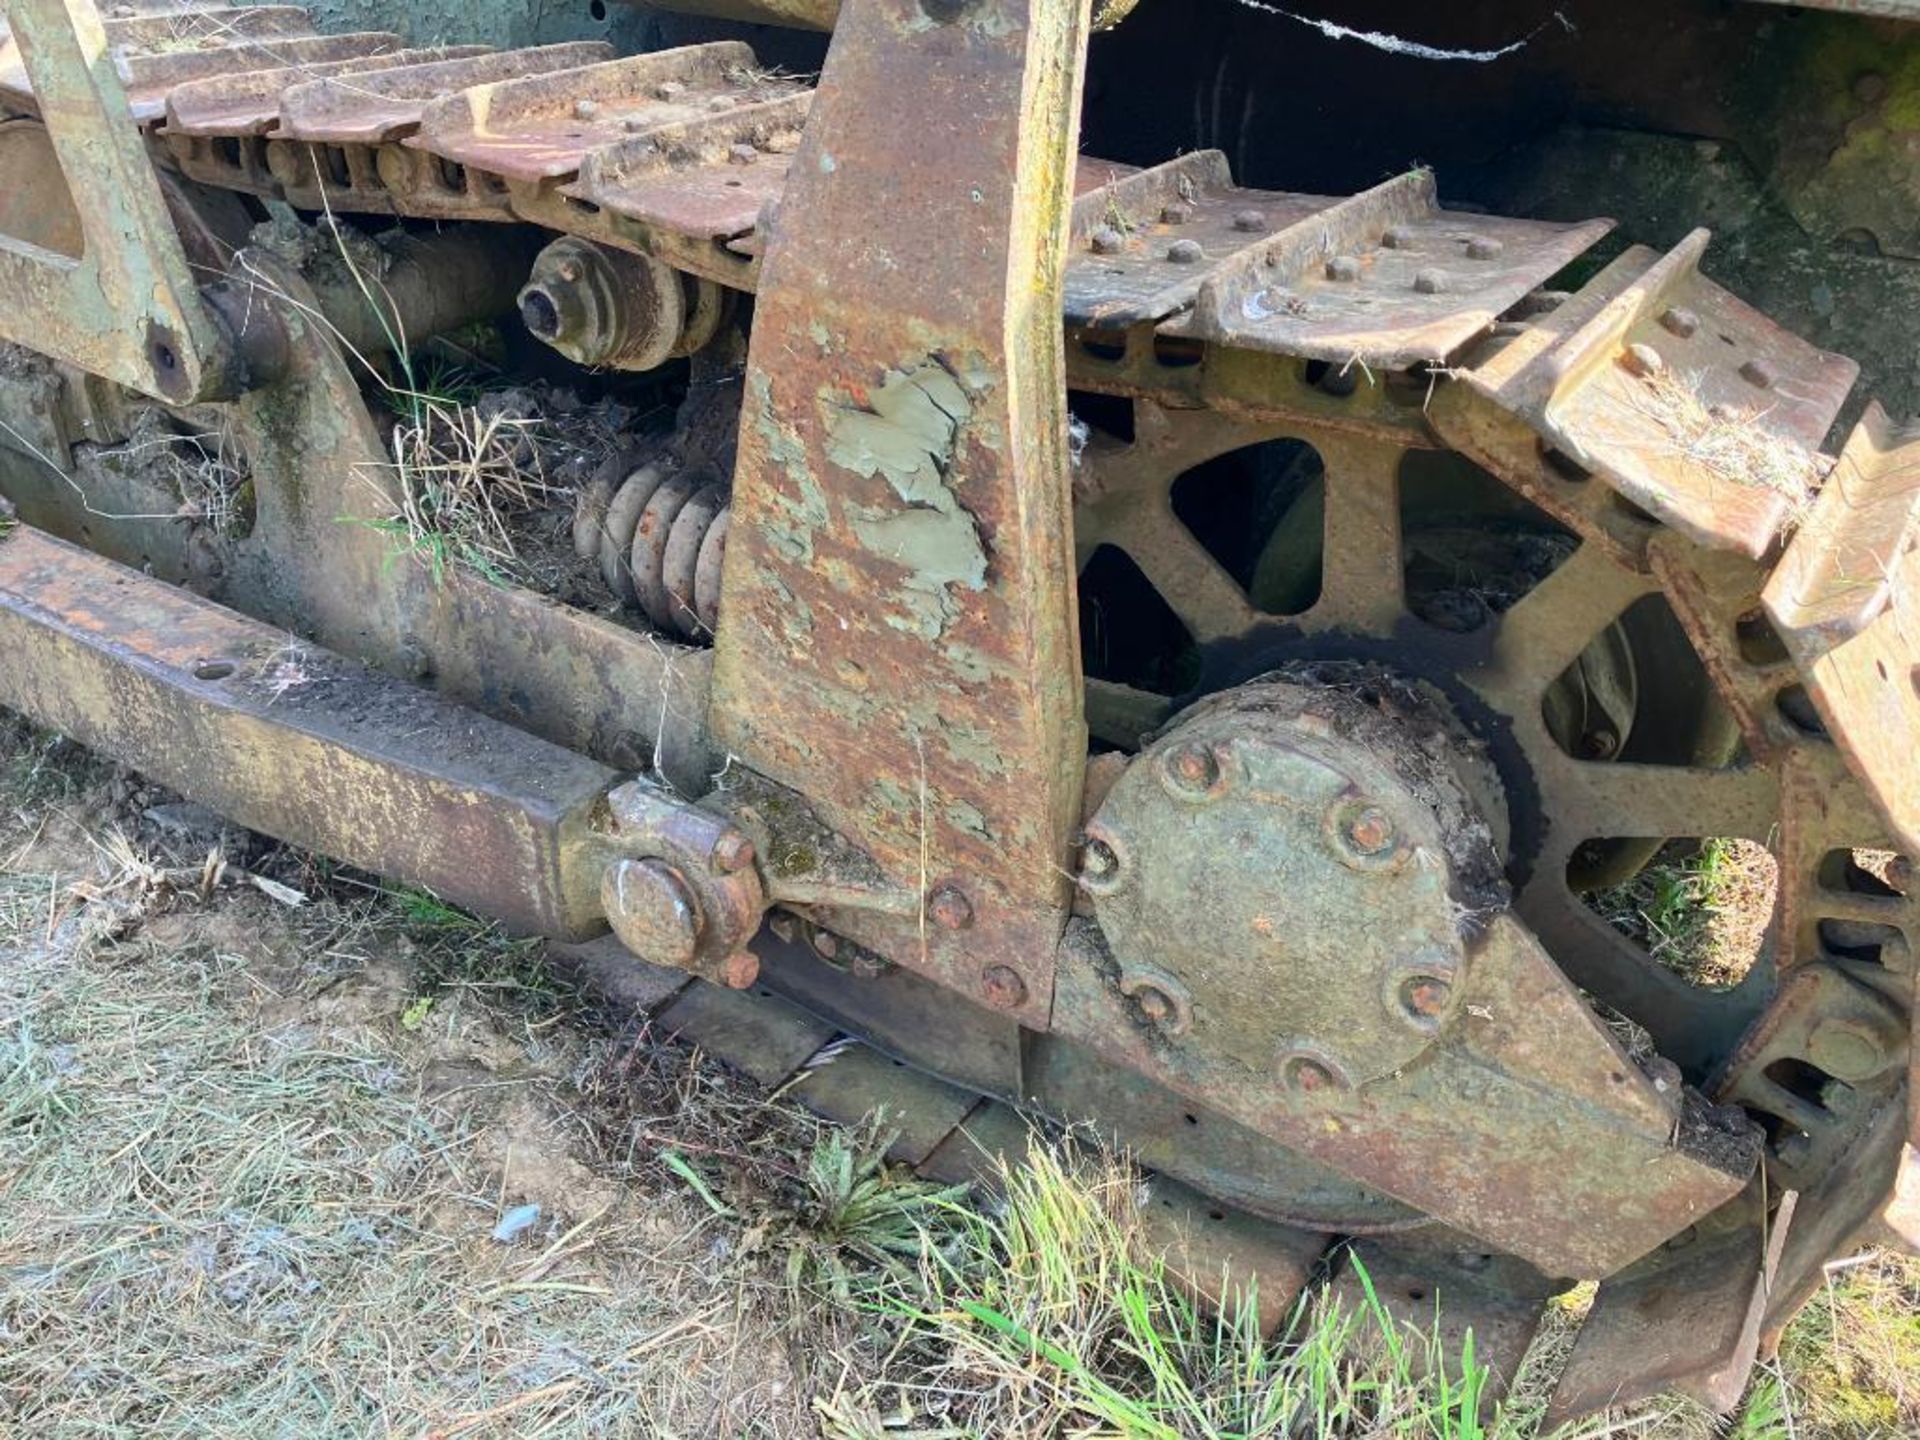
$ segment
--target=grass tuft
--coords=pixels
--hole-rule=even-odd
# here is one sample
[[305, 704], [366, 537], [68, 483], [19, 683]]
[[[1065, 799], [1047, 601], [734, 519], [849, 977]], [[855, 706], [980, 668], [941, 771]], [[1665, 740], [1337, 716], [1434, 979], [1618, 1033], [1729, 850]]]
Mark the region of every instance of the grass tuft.
[[389, 538], [398, 553], [424, 566], [438, 585], [459, 565], [497, 584], [512, 584], [523, 576], [511, 518], [554, 505], [565, 491], [549, 483], [538, 464], [540, 421], [508, 411], [448, 402], [436, 396], [414, 394], [409, 414], [396, 423], [391, 435], [393, 489], [399, 506], [395, 514], [362, 522]]
[[1726, 405], [1708, 406], [1698, 395], [1698, 377], [1688, 379], [1667, 368], [1641, 378], [1628, 402], [1631, 409], [1655, 421], [1680, 457], [1722, 481], [1745, 488], [1767, 489], [1785, 498], [1793, 524], [1804, 520], [1829, 467], [1823, 457], [1762, 425], [1763, 412], [1755, 408]]
[[1641, 945], [1655, 960], [1704, 989], [1726, 989], [1738, 984], [1758, 957], [1773, 910], [1778, 868], [1767, 848], [1748, 840], [1716, 839], [1671, 841], [1630, 881], [1586, 896], [1587, 904], [1616, 929]]

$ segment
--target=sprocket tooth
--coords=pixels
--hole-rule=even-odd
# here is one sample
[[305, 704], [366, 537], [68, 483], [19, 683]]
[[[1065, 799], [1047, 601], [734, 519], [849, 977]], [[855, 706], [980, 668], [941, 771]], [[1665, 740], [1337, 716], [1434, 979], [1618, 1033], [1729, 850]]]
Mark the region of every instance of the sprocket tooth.
[[1580, 293], [1567, 303], [1580, 322], [1547, 344], [1515, 342], [1489, 363], [1463, 373], [1466, 385], [1527, 422], [1550, 447], [1603, 478], [1624, 500], [1703, 545], [1763, 558], [1811, 495], [1822, 469], [1818, 451], [1858, 374], [1857, 363], [1806, 343], [1698, 272], [1710, 236], [1698, 229], [1665, 256], [1639, 246], [1624, 253], [1601, 278], [1611, 292], [1596, 309]]
[[1910, 854], [1920, 851], [1920, 764], [1912, 740], [1920, 731], [1920, 488], [1920, 428], [1897, 429], [1877, 404], [1868, 407], [1808, 518], [1786, 551], [1762, 597], [1767, 613], [1803, 674], [1812, 699], [1831, 736], [1865, 783], [1876, 805]]

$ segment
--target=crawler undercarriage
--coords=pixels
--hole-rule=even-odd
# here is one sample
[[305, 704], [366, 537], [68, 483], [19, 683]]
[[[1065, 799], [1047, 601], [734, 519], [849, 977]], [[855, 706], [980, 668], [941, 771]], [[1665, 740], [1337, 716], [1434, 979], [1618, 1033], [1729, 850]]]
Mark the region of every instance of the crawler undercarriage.
[[[833, 28], [817, 81], [771, 66], [738, 38], [624, 53], [597, 39], [505, 48], [323, 25], [303, 8], [10, 0], [0, 77], [0, 700], [265, 831], [426, 886], [528, 933], [769, 1081], [846, 1033], [868, 1041], [801, 1086], [830, 1114], [894, 1105], [900, 1160], [955, 1175], [1025, 1134], [1020, 1108], [1098, 1127], [1159, 1173], [1175, 1251], [1195, 1278], [1252, 1270], [1276, 1316], [1348, 1241], [1390, 1304], [1473, 1331], [1498, 1388], [1560, 1289], [1602, 1281], [1555, 1403], [1567, 1415], [1676, 1386], [1723, 1407], [1842, 1246], [1920, 1235], [1910, 1043], [1920, 927], [1908, 858], [1920, 844], [1920, 438], [1854, 392], [1856, 361], [1808, 343], [1712, 280], [1706, 230], [1661, 249], [1609, 239], [1612, 223], [1447, 209], [1423, 167], [1341, 197], [1241, 184], [1223, 149], [1170, 147], [1143, 165], [1079, 153], [1089, 29], [1148, 25], [1154, 7], [1051, 0], [857, 0], [683, 7]], [[650, 403], [544, 497], [567, 593], [438, 549], [381, 391], [415, 398], [436, 344], [507, 329], [506, 368]], [[1775, 914], [1752, 965], [1718, 985], [1668, 969], [1585, 903], [1686, 839], [1749, 842], [1771, 855]], [[1830, 238], [1889, 262], [1920, 249], [1912, 141], [1873, 187], [1806, 201], [1870, 220]], [[221, 504], [126, 456], [156, 432], [222, 455]], [[1920, 60], [1893, 4], [1873, 42]], [[1878, 116], [1894, 97], [1848, 72], [1848, 101]]]

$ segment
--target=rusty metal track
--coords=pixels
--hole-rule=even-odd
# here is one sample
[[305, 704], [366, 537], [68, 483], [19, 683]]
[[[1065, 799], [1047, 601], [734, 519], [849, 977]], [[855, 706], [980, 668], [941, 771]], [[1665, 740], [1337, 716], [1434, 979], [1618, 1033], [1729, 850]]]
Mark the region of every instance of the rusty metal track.
[[[1346, 199], [1243, 190], [1210, 152], [1149, 170], [1049, 160], [1017, 120], [1069, 135], [1079, 20], [1051, 0], [1020, 8], [1052, 50], [974, 30], [900, 46], [887, 0], [861, 0], [822, 91], [760, 70], [745, 46], [719, 44], [618, 60], [604, 47], [406, 52], [390, 34], [322, 37], [291, 7], [176, 12], [107, 22], [127, 78], [110, 155], [124, 168], [140, 142], [189, 177], [317, 209], [545, 225], [741, 291], [761, 287], [738, 526], [708, 491], [698, 515], [727, 534], [732, 617], [717, 657], [719, 729], [752, 769], [788, 782], [822, 833], [860, 837], [869, 871], [784, 876], [785, 897], [807, 908], [814, 956], [863, 940], [902, 965], [873, 1009], [770, 950], [766, 993], [737, 994], [583, 958], [677, 1032], [841, 1119], [891, 1097], [903, 1110], [899, 1157], [936, 1176], [969, 1177], [1028, 1133], [1010, 1104], [1208, 1135], [1167, 1149], [1170, 1167], [1216, 1194], [1254, 1180], [1213, 1156], [1281, 1139], [1346, 1171], [1337, 1200], [1390, 1307], [1417, 1321], [1440, 1285], [1507, 1379], [1552, 1287], [1516, 1256], [1488, 1256], [1434, 1225], [1400, 1236], [1409, 1198], [1465, 1227], [1490, 1221], [1520, 1255], [1612, 1272], [1557, 1402], [1578, 1411], [1658, 1380], [1722, 1403], [1831, 1247], [1874, 1221], [1917, 1158], [1909, 1103], [1915, 904], [1848, 885], [1833, 858], [1886, 842], [1920, 849], [1920, 685], [1910, 599], [1920, 591], [1920, 442], [1870, 411], [1803, 524], [1793, 486], [1748, 484], [1694, 446], [1672, 404], [1738, 423], [1809, 474], [1855, 374], [1700, 276], [1704, 231], [1664, 256], [1632, 249], [1558, 306], [1519, 304], [1606, 230], [1445, 213], [1422, 172]], [[1664, 593], [1738, 723], [1748, 763], [1665, 772], [1528, 750], [1543, 810], [1601, 829], [1536, 834], [1517, 908], [1460, 989], [1475, 1013], [1417, 1077], [1410, 1121], [1381, 1084], [1353, 1111], [1240, 1085], [1162, 1042], [1098, 945], [1056, 952], [1080, 782], [1065, 548], [1124, 548], [1198, 640], [1224, 645], [1274, 624], [1177, 523], [1155, 468], [1205, 459], [1285, 427], [1311, 429], [1326, 461], [1325, 589], [1290, 625], [1308, 640], [1358, 636], [1385, 652], [1409, 641], [1399, 553], [1400, 466], [1410, 447], [1451, 445], [1562, 521], [1586, 543], [1477, 650], [1441, 655], [1477, 700], [1538, 741], [1538, 679], [1577, 661], [1599, 621]], [[324, 683], [281, 714], [152, 633], [263, 663], [265, 635], [196, 601], [158, 599], [27, 534], [0, 544], [0, 623], [36, 661], [0, 699], [59, 698], [58, 723], [142, 763], [262, 828], [351, 856], [343, 826], [380, 838], [363, 859], [547, 932], [583, 934], [601, 912], [576, 858], [611, 773], [393, 684], [320, 665]], [[1777, 839], [1783, 885], [1777, 951], [1738, 995], [1710, 1001], [1601, 937], [1565, 881], [1574, 846], [1632, 825]], [[1753, 1155], [1708, 1152], [1663, 1071], [1625, 1066], [1533, 936], [1582, 987], [1647, 1021], [1667, 1058], [1768, 1124], [1768, 1176], [1821, 1203], [1769, 1207], [1741, 1187]], [[1165, 1181], [1159, 1207], [1180, 1220], [1176, 1264], [1201, 1281], [1229, 1254], [1263, 1275], [1262, 1300], [1284, 1307], [1317, 1264], [1333, 1229], [1232, 1216]], [[1049, 396], [1061, 390], [1057, 307], [1077, 385], [1213, 409], [1204, 420], [1145, 407], [1131, 455], [1095, 455], [1069, 498]], [[154, 720], [176, 692], [192, 724], [224, 725], [355, 778], [340, 795], [203, 776]], [[926, 121], [987, 165], [965, 211], [939, 203], [954, 182], [860, 107], [905, 68], [950, 80]], [[458, 807], [503, 871], [449, 876], [455, 857], [396, 831], [389, 802]], [[1644, 1155], [1628, 1219], [1569, 1241], [1558, 1220], [1623, 1152]], [[484, 738], [387, 754], [359, 715], [392, 712]], [[1493, 1121], [1538, 1137], [1538, 1153], [1503, 1171], [1498, 1134], [1446, 1113], [1456, 1092], [1481, 1096]], [[507, 597], [459, 592], [434, 617], [448, 631], [522, 614]], [[1106, 689], [1130, 742], [1165, 716], [1154, 697]], [[832, 1042], [844, 1024], [970, 1089]], [[0, 99], [31, 114], [30, 67], [0, 48]], [[481, 657], [460, 648], [448, 687], [497, 696]], [[1580, 1042], [1546, 1056], [1525, 1020], [1551, 1010]], [[1121, 1061], [1140, 1094], [1095, 1096], [1096, 1054]], [[1039, 317], [999, 282], [1037, 252]], [[945, 310], [909, 262], [931, 255], [962, 300]], [[112, 613], [61, 579], [79, 573], [138, 602]], [[851, 574], [890, 576], [850, 617], [840, 597]], [[938, 1013], [952, 990], [993, 1007], [973, 1022]], [[71, 358], [129, 379], [112, 347]], [[1527, 1107], [1574, 1079], [1572, 1111]], [[924, 713], [900, 706], [904, 675], [928, 688]], [[356, 634], [359, 615], [328, 612], [322, 633]], [[1445, 1166], [1453, 1208], [1425, 1200]], [[597, 631], [590, 665], [619, 673]], [[979, 133], [982, 110], [1017, 122]], [[520, 679], [552, 672], [516, 654]]]

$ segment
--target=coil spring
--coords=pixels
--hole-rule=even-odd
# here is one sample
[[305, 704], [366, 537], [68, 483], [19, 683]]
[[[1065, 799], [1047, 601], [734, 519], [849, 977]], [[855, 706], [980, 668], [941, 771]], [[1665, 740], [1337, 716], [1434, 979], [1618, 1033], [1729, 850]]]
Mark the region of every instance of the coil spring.
[[575, 551], [584, 559], [597, 562], [605, 581], [623, 604], [636, 607], [662, 632], [696, 641], [710, 640], [717, 623], [721, 569], [730, 522], [729, 488], [701, 467], [679, 469], [672, 460], [656, 458], [630, 470], [631, 456], [617, 456], [598, 471], [581, 492], [574, 520]]

